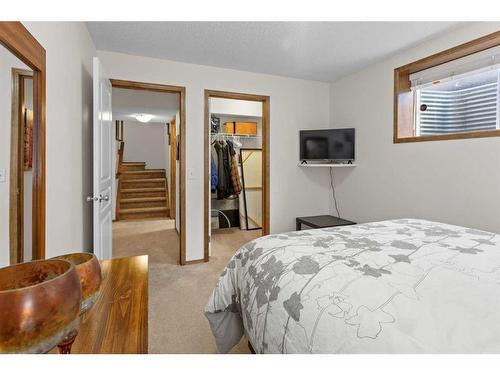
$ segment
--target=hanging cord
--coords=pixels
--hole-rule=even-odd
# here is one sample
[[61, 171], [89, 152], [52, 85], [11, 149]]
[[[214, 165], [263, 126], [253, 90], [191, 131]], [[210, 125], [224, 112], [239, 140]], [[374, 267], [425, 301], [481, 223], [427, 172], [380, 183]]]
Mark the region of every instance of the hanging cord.
[[332, 169], [334, 168], [329, 167], [330, 175], [330, 183], [332, 190], [332, 194], [335, 206], [336, 211], [339, 218], [341, 217], [338, 207], [337, 202], [335, 190], [335, 187], [333, 173]]
[[214, 211], [219, 213], [223, 215], [227, 221], [228, 223], [228, 227], [231, 228], [231, 223], [228, 217], [220, 210], [215, 209], [211, 209], [211, 211]]

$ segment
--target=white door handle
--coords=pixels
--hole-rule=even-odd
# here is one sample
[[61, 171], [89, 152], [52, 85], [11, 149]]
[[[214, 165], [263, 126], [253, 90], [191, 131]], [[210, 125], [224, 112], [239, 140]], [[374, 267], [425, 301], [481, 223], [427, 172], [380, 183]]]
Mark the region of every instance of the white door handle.
[[102, 194], [100, 194], [99, 197], [87, 196], [86, 200], [88, 201], [86, 202], [91, 202], [98, 201], [100, 202], [105, 201], [109, 201], [109, 195], [102, 196]]

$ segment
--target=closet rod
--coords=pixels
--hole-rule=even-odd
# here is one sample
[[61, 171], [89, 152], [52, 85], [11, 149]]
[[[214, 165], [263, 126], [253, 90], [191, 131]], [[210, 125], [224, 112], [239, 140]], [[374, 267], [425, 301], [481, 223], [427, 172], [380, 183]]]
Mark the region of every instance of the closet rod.
[[240, 137], [245, 138], [258, 138], [262, 137], [260, 135], [244, 134], [224, 133], [212, 133], [211, 136], [211, 138], [236, 138]]

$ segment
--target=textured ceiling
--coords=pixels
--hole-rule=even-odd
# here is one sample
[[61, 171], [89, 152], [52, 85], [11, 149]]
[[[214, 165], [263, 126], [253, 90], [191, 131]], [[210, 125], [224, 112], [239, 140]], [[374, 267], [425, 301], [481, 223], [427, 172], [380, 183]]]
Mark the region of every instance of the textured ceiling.
[[160, 122], [163, 123], [169, 122], [175, 115], [179, 108], [179, 94], [164, 93], [139, 90], [113, 88], [112, 95], [113, 120], [135, 120], [134, 114], [150, 114], [154, 116], [150, 123], [156, 123]]
[[422, 42], [461, 24], [452, 22], [88, 22], [87, 26], [97, 49], [219, 67], [322, 81], [332, 81], [361, 69], [389, 55]]

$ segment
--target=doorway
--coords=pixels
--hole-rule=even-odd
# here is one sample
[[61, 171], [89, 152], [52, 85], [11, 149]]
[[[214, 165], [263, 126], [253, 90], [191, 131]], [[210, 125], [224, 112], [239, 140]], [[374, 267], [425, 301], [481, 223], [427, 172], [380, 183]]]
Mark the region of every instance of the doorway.
[[[20, 22], [0, 22], [0, 42], [2, 85], [2, 92], [10, 95], [12, 87], [12, 96], [2, 95], [2, 115], [11, 116], [3, 122], [0, 139], [2, 143], [0, 159], [0, 214], [6, 217], [0, 217], [0, 247], [6, 251], [0, 253], [0, 267], [32, 259], [44, 259], [45, 253], [45, 50]], [[30, 173], [31, 181], [24, 176], [25, 171]], [[29, 101], [30, 112], [24, 112]], [[25, 248], [30, 251], [24, 255]], [[25, 139], [29, 147], [24, 146]], [[24, 234], [32, 235], [25, 238]], [[24, 208], [29, 209], [26, 214]]]
[[[269, 96], [209, 90], [205, 90], [204, 171], [204, 261], [208, 261], [212, 250], [210, 244], [230, 243], [235, 244], [241, 237], [249, 240], [270, 233], [269, 173], [270, 165], [269, 143], [270, 125], [270, 100]], [[214, 237], [217, 241], [211, 241]]]
[[[116, 177], [114, 191], [115, 219], [113, 225], [113, 240], [122, 245], [113, 256], [133, 255], [134, 251], [140, 251], [153, 245], [157, 247], [178, 247], [178, 256], [175, 261], [182, 265], [186, 264], [185, 241], [185, 199], [184, 195], [185, 157], [185, 87], [117, 80], [111, 79], [113, 94], [113, 117], [116, 121], [115, 132]], [[166, 249], [157, 249], [156, 256]]]
[[31, 197], [32, 193], [33, 169], [33, 71], [28, 69], [12, 68], [12, 109], [10, 158], [11, 194], [11, 235], [10, 241], [11, 251], [11, 263], [19, 263], [33, 259], [31, 226], [32, 220], [32, 204]]

